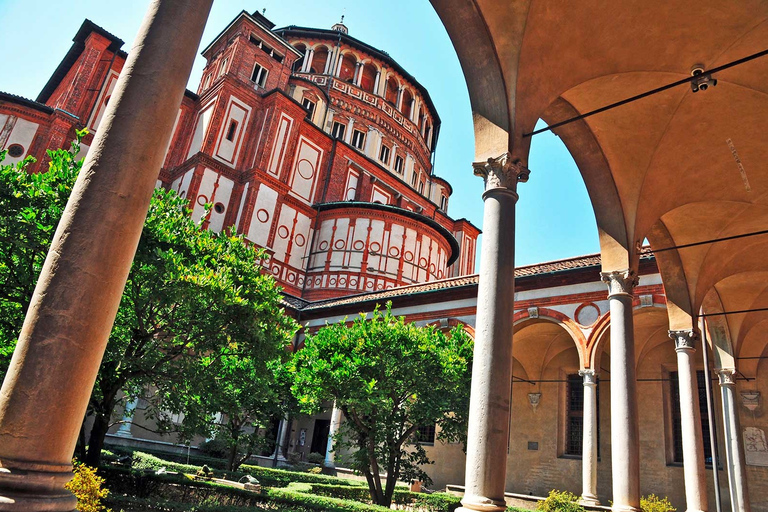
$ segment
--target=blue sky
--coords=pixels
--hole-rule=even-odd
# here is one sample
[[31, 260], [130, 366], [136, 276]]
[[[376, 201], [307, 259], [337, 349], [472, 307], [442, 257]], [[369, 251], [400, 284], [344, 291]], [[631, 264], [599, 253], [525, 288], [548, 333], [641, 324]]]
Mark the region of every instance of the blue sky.
[[[464, 77], [449, 38], [428, 0], [391, 0], [387, 2], [324, 0], [261, 0], [257, 2], [238, 0], [216, 0], [203, 39], [204, 47], [242, 10], [252, 11], [266, 9], [266, 16], [279, 26], [291, 25], [330, 28], [343, 14], [351, 35], [387, 52], [428, 89], [442, 120], [440, 138], [437, 146], [435, 172], [450, 181], [454, 189], [448, 212], [455, 218], [464, 217], [482, 228], [482, 180], [472, 175], [471, 164], [474, 155], [471, 111]], [[149, 0], [125, 0], [121, 2], [98, 0], [0, 0], [0, 17], [5, 23], [0, 38], [0, 90], [34, 99], [69, 48], [73, 37], [85, 17], [126, 41], [125, 50], [129, 47], [148, 5]], [[516, 234], [516, 263], [523, 265], [597, 252], [599, 247], [595, 221], [583, 181], [569, 152], [556, 136], [547, 133], [534, 137], [529, 162], [531, 181], [519, 186]], [[189, 82], [189, 89], [196, 90], [205, 62], [199, 56]]]

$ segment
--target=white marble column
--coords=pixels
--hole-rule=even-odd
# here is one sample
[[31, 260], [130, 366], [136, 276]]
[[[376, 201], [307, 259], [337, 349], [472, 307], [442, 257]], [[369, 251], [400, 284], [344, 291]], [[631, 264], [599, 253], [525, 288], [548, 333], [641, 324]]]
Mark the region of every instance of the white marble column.
[[328, 442], [325, 457], [324, 465], [328, 467], [335, 467], [335, 454], [333, 449], [334, 445], [334, 438], [338, 432], [341, 424], [341, 410], [336, 407], [335, 403], [332, 411], [331, 420], [328, 438]]
[[93, 387], [143, 227], [150, 201], [171, 136], [212, 0], [152, 0], [119, 77], [104, 116], [55, 233], [32, 298], [0, 395], [0, 511], [73, 511], [77, 500], [63, 485], [72, 477], [71, 459]]
[[280, 420], [279, 429], [278, 427], [279, 433], [278, 438], [276, 441], [275, 451], [272, 457], [275, 457], [279, 460], [285, 460], [285, 456], [284, 449], [287, 438], [291, 427], [290, 423], [287, 417]]
[[338, 59], [336, 65], [336, 71], [334, 72], [334, 76], [340, 76], [341, 68], [342, 70], [344, 56], [343, 54], [339, 54]]
[[377, 71], [375, 80], [373, 94], [375, 95], [379, 95], [380, 87], [381, 75], [381, 71]]
[[639, 467], [639, 436], [634, 345], [632, 294], [638, 280], [633, 270], [600, 273], [602, 280], [608, 285], [609, 291], [608, 297], [610, 306], [611, 419], [612, 475], [613, 499], [612, 510], [617, 512], [632, 511], [640, 511]]
[[519, 162], [513, 161], [509, 152], [499, 157], [473, 164], [474, 174], [484, 178], [485, 183], [482, 251], [479, 278], [477, 320], [467, 446], [465, 492], [459, 511], [501, 512], [506, 510], [505, 500], [507, 447], [509, 432], [514, 296], [514, 271], [515, 207], [518, 198], [517, 183], [527, 181], [530, 171]]
[[720, 369], [715, 371], [718, 375], [721, 391], [724, 421], [724, 441], [726, 453], [728, 475], [732, 509], [733, 512], [750, 512], [751, 508], [749, 498], [744, 448], [742, 440], [735, 381], [735, 369]]
[[584, 392], [583, 399], [583, 441], [582, 464], [582, 493], [580, 501], [584, 504], [591, 505], [600, 505], [597, 496], [597, 473], [598, 451], [598, 427], [597, 404], [597, 373], [592, 369], [586, 369], [579, 372], [583, 379]]
[[123, 416], [121, 420], [121, 424], [116, 434], [117, 435], [123, 437], [132, 437], [131, 428], [132, 423], [135, 411], [138, 404], [138, 398], [134, 398], [132, 401], [127, 403], [124, 410]]
[[305, 59], [304, 64], [302, 68], [302, 72], [307, 73], [309, 73], [311, 68], [313, 58], [314, 54], [314, 49], [308, 49], [305, 55]]
[[702, 431], [697, 378], [694, 361], [695, 345], [698, 335], [694, 330], [669, 331], [670, 338], [674, 340], [677, 357], [682, 440], [685, 489], [687, 512], [708, 511], [708, 503]]

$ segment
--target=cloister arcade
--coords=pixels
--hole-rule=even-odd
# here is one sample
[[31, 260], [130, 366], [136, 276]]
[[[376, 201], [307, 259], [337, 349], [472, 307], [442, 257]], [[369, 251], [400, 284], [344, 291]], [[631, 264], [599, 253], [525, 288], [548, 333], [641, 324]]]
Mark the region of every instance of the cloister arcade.
[[[722, 1], [565, 2], [482, 0], [432, 0], [461, 60], [471, 98], [476, 138], [475, 173], [486, 181], [469, 437], [462, 511], [504, 511], [507, 476], [526, 478], [507, 456], [511, 431], [544, 417], [544, 404], [555, 383], [542, 382], [538, 411], [516, 406], [530, 401], [524, 386], [512, 386], [513, 378], [546, 381], [580, 369], [610, 374], [610, 417], [600, 419], [610, 437], [610, 452], [599, 452], [597, 487], [610, 481], [613, 511], [628, 512], [640, 508], [640, 481], [657, 473], [655, 464], [667, 464], [669, 455], [646, 451], [648, 436], [659, 435], [661, 424], [651, 416], [648, 387], [665, 385], [650, 368], [676, 368], [679, 386], [680, 446], [687, 510], [710, 510], [697, 378], [703, 335], [711, 342], [722, 396], [724, 444], [732, 510], [750, 511], [745, 474], [760, 471], [745, 464], [736, 390], [745, 385], [767, 393], [765, 381], [755, 380], [765, 361], [768, 316], [765, 311], [768, 237], [762, 236], [768, 224], [768, 176], [763, 163], [768, 160], [768, 58], [768, 3], [764, 0]], [[212, 0], [154, 1], [108, 107], [105, 123], [83, 168], [92, 179], [79, 181], [47, 260], [0, 398], [0, 485], [6, 510], [72, 510], [74, 503], [61, 487], [70, 475], [69, 459], [133, 256], [145, 214]], [[600, 339], [587, 338], [582, 348], [561, 325], [540, 319], [515, 321], [514, 258], [515, 204], [531, 172], [526, 165], [536, 120], [544, 119], [570, 150], [582, 174], [593, 205], [600, 235], [603, 279], [608, 287], [610, 317]], [[642, 241], [647, 238], [656, 255], [666, 297], [666, 309], [635, 309], [634, 296]], [[385, 98], [395, 105], [402, 98], [396, 78], [388, 77]], [[319, 74], [328, 60], [327, 48], [316, 49], [312, 67]], [[151, 109], [143, 102], [146, 97], [158, 98]], [[550, 468], [540, 468], [537, 478], [545, 478]], [[610, 456], [610, 479], [604, 468]]]

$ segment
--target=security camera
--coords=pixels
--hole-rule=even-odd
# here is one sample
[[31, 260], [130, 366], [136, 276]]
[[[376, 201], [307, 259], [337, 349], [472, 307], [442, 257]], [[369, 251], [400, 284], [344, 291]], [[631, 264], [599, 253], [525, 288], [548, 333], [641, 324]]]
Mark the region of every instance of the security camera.
[[710, 73], [705, 74], [703, 65], [696, 65], [692, 67], [691, 74], [695, 78], [690, 81], [692, 92], [705, 91], [710, 87], [713, 87], [717, 85], [717, 80], [712, 78]]

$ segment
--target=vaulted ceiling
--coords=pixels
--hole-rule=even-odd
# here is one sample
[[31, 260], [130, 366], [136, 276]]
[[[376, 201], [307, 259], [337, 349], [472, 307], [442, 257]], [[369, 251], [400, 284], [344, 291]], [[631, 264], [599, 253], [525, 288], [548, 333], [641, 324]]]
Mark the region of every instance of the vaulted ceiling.
[[[709, 70], [768, 49], [768, 0], [725, 2], [718, 0], [629, 0], [618, 2], [591, 0], [431, 0], [455, 46], [466, 77], [475, 118], [477, 160], [510, 152], [526, 164], [535, 123], [541, 118], [550, 125], [688, 77], [695, 66]], [[554, 129], [568, 147], [583, 176], [594, 207], [600, 233], [604, 270], [621, 270], [637, 266], [637, 244], [648, 238], [654, 250], [768, 229], [768, 55], [713, 74], [718, 85], [695, 93], [688, 83]], [[723, 305], [744, 303], [742, 296], [761, 298], [768, 269], [768, 235], [763, 235], [657, 253], [668, 296], [671, 328], [686, 328], [708, 294], [716, 288]], [[547, 169], [532, 169], [532, 179]], [[760, 317], [747, 323], [760, 325]]]

